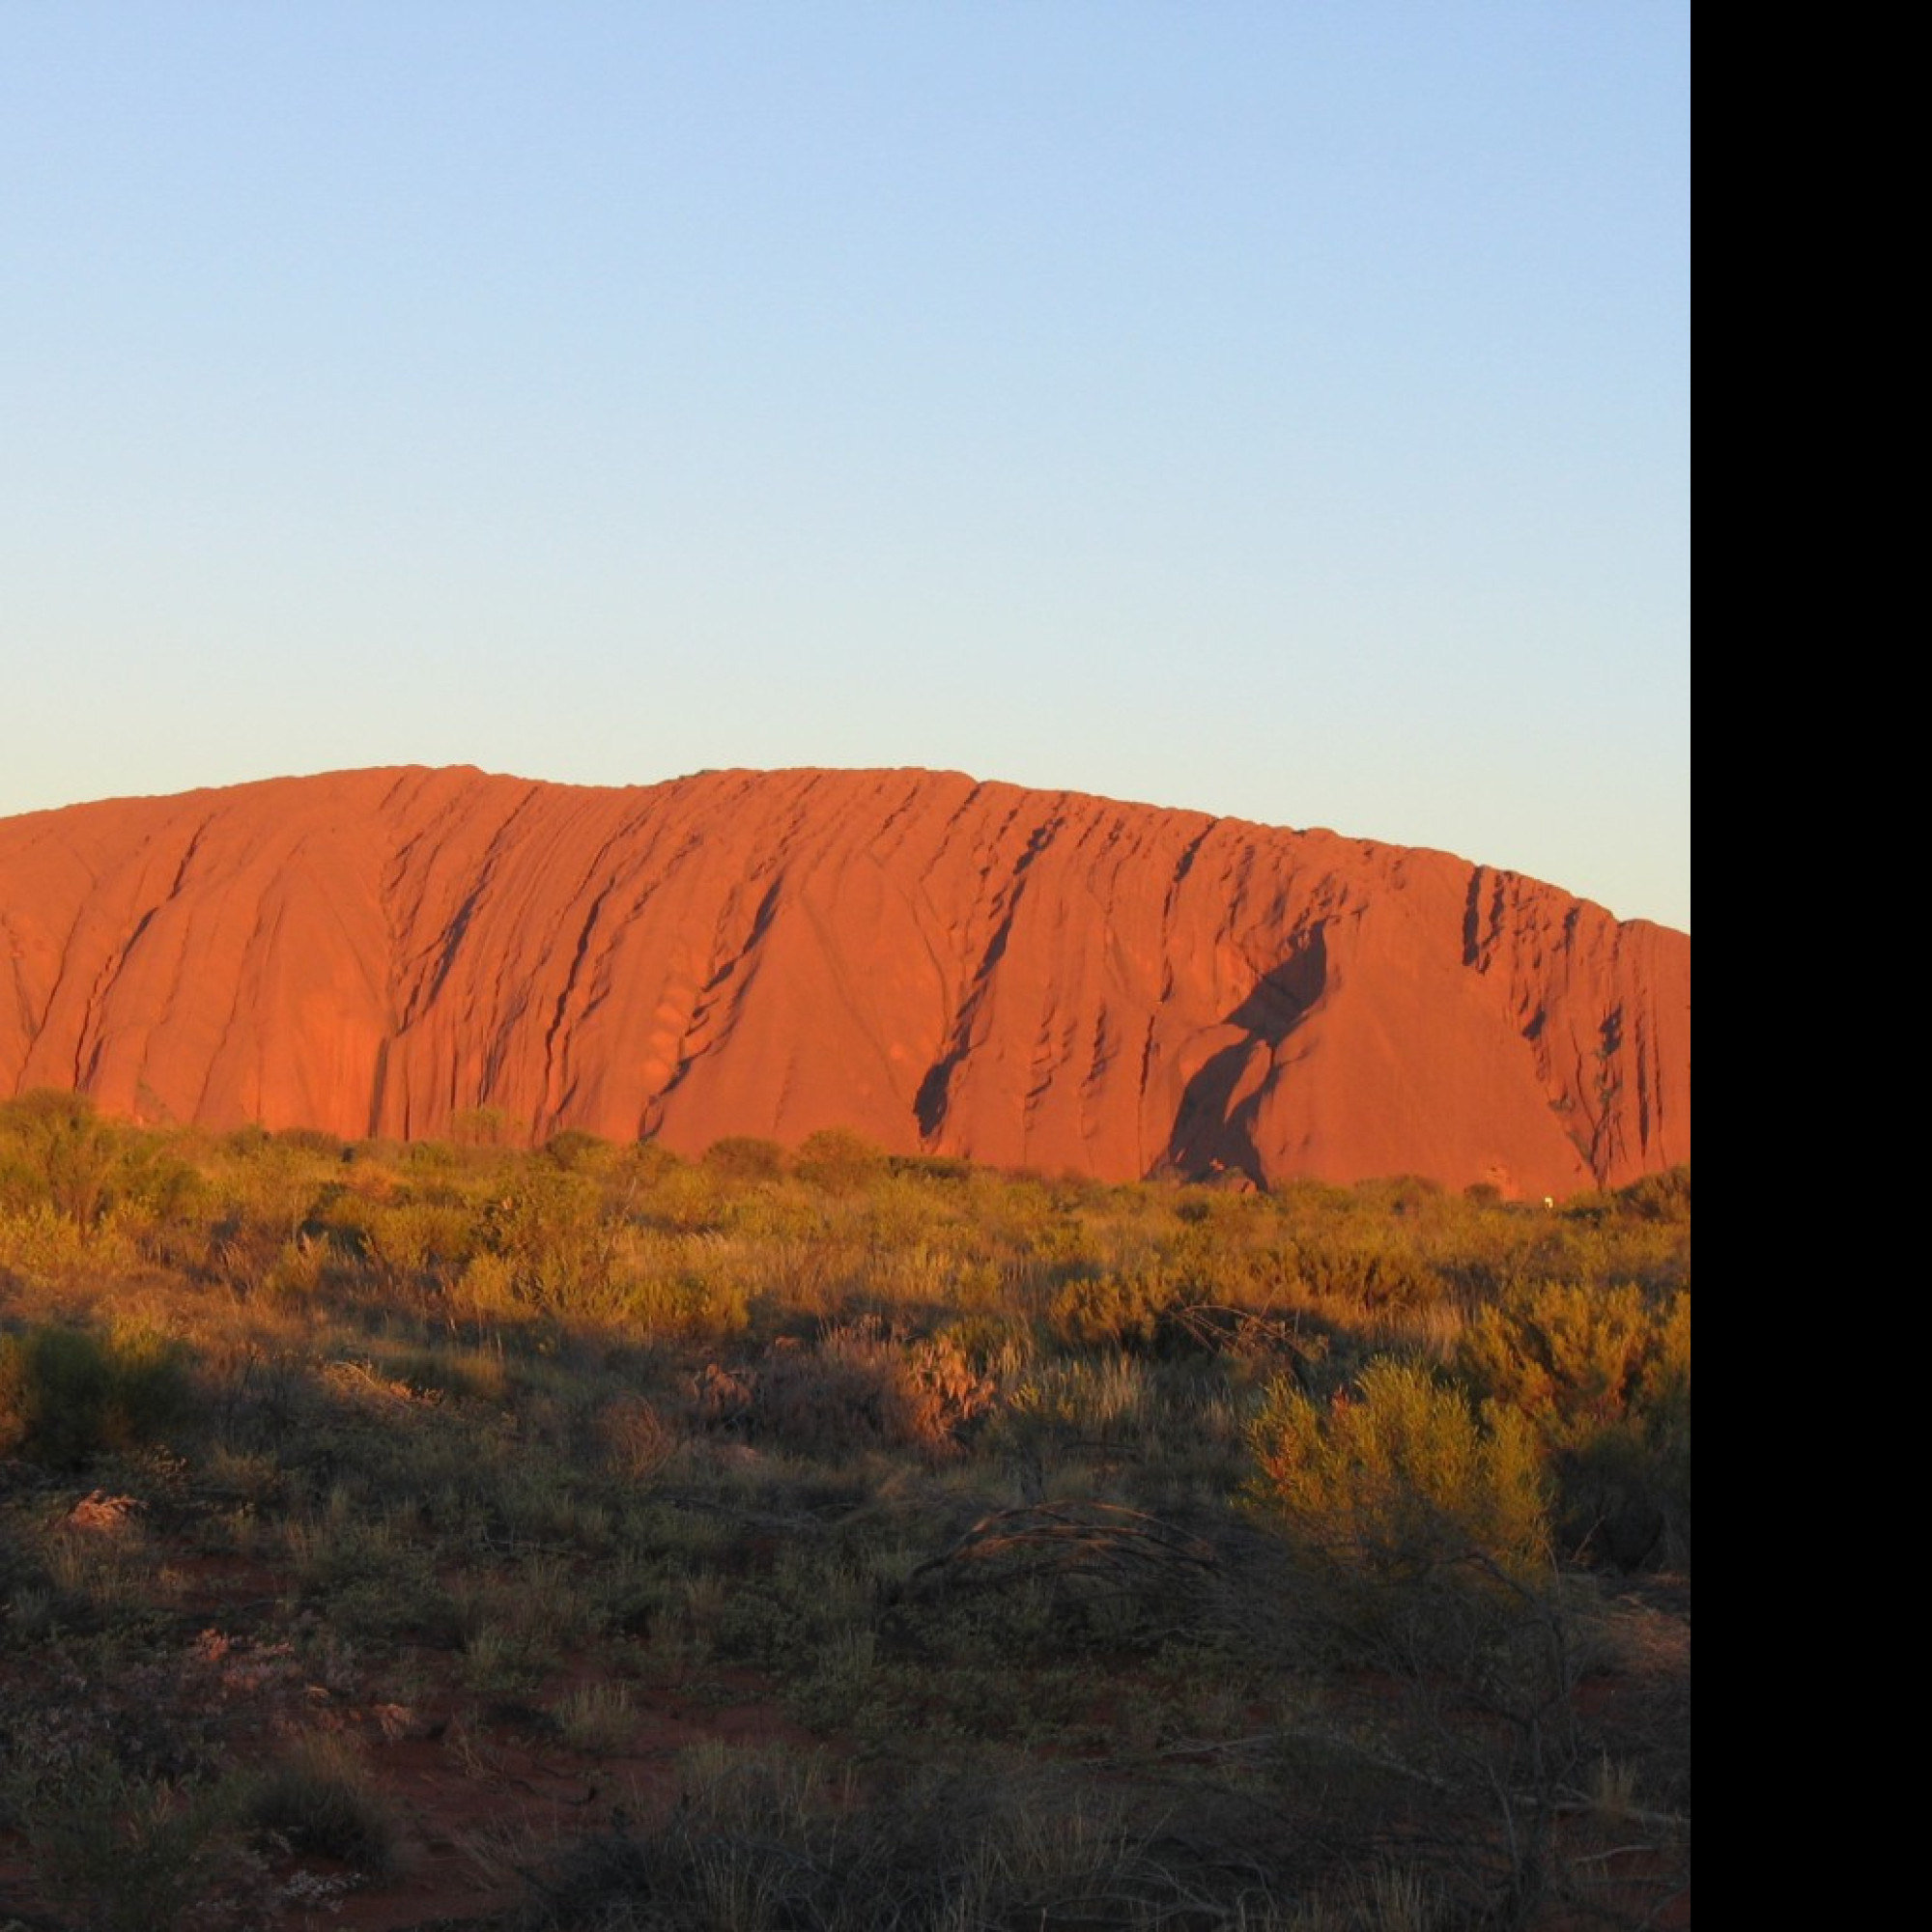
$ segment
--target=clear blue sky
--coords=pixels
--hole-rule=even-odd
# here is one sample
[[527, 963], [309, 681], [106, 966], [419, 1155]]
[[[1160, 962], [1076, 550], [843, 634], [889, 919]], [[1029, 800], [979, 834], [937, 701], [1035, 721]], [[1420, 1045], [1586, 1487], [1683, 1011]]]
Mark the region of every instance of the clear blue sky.
[[1689, 10], [1686, 4], [1174, 0], [677, 0], [0, 3], [0, 810], [348, 766], [453, 762], [579, 782], [647, 782], [706, 766], [923, 765], [1430, 846], [1546, 878], [1630, 915], [1689, 926]]

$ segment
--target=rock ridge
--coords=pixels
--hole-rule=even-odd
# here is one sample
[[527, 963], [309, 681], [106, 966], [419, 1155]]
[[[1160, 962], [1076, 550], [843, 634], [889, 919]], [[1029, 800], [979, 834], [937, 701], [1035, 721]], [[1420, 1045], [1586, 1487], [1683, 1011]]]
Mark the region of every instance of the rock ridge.
[[1533, 1196], [1628, 1180], [1690, 1158], [1690, 938], [1518, 875], [1432, 851], [923, 771], [713, 771], [644, 787], [575, 787], [452, 768], [408, 766], [82, 805], [0, 821], [0, 1095], [45, 1085], [87, 1092], [105, 1112], [147, 1122], [316, 1126], [343, 1136], [440, 1137], [460, 1113], [496, 1108], [520, 1137], [574, 1128], [696, 1152], [725, 1133], [797, 1142], [821, 1127], [849, 1127], [888, 1148], [1124, 1179], [1163, 1171], [1351, 1179], [1400, 1172]]

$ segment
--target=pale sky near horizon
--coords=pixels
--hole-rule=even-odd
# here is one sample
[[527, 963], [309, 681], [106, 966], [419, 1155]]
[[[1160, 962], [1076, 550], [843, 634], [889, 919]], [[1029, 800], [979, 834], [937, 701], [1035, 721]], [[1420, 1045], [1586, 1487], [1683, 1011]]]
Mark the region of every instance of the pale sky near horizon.
[[1456, 851], [1678, 927], [1690, 926], [1689, 6], [1650, 0], [1521, 4], [929, 0], [924, 4], [229, 0], [0, 3], [0, 812], [371, 764], [457, 763], [582, 783], [646, 783], [708, 766], [919, 765]]

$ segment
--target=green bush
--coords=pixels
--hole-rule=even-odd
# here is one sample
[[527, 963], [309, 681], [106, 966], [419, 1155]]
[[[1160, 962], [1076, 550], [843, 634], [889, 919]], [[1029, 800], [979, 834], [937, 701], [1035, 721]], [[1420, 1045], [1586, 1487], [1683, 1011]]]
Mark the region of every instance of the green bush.
[[1635, 1288], [1597, 1289], [1546, 1282], [1518, 1294], [1505, 1305], [1483, 1308], [1473, 1317], [1458, 1342], [1459, 1367], [1489, 1395], [1532, 1420], [1551, 1447], [1571, 1446], [1601, 1425], [1624, 1418], [1642, 1369], [1654, 1322], [1642, 1296]]
[[1373, 1226], [1357, 1231], [1300, 1239], [1296, 1245], [1295, 1264], [1306, 1289], [1316, 1299], [1364, 1311], [1421, 1308], [1441, 1297], [1447, 1285], [1440, 1273], [1387, 1228]]
[[10, 1156], [6, 1166], [17, 1184], [24, 1178], [29, 1199], [48, 1203], [59, 1214], [85, 1229], [95, 1226], [116, 1198], [124, 1155], [124, 1137], [95, 1114], [92, 1101], [80, 1094], [38, 1089], [0, 1108], [0, 1145]]
[[800, 1145], [793, 1171], [799, 1179], [838, 1197], [849, 1196], [870, 1187], [888, 1173], [885, 1151], [850, 1129], [829, 1128], [812, 1133]]
[[1054, 1294], [1048, 1308], [1048, 1324], [1056, 1340], [1066, 1347], [1146, 1350], [1153, 1343], [1163, 1316], [1178, 1300], [1180, 1286], [1160, 1268], [1144, 1268], [1125, 1273], [1075, 1278], [1064, 1284]]
[[10, 1765], [3, 1781], [5, 1810], [25, 1838], [30, 1866], [54, 1896], [82, 1916], [77, 1919], [33, 1918], [33, 1924], [84, 1924], [95, 1932], [163, 1932], [169, 1927], [235, 1922], [230, 1912], [251, 1874], [228, 1834], [235, 1791], [230, 1782], [176, 1781], [129, 1768], [102, 1745], [53, 1750], [33, 1764]]
[[1449, 1566], [1465, 1565], [1512, 1578], [1527, 1577], [1547, 1566], [1549, 1544], [1545, 1483], [1533, 1434], [1520, 1416], [1491, 1405], [1480, 1419], [1460, 1388], [1442, 1385], [1425, 1369], [1381, 1357], [1362, 1373], [1356, 1393], [1319, 1406], [1290, 1380], [1272, 1383], [1249, 1437], [1259, 1467], [1249, 1494], [1306, 1551], [1344, 1572], [1374, 1582], [1418, 1578]]
[[572, 1313], [591, 1317], [610, 1314], [616, 1228], [603, 1216], [598, 1191], [591, 1177], [534, 1160], [522, 1165], [505, 1193], [486, 1206], [481, 1215], [483, 1246], [508, 1264], [515, 1298], [529, 1310], [553, 1314]]
[[75, 1467], [96, 1453], [152, 1441], [186, 1414], [190, 1391], [184, 1350], [169, 1339], [145, 1328], [107, 1338], [81, 1329], [47, 1323], [0, 1340], [0, 1452], [19, 1454], [50, 1466]]
[[721, 1138], [708, 1148], [703, 1156], [703, 1165], [717, 1175], [743, 1182], [770, 1181], [780, 1179], [785, 1170], [785, 1151], [776, 1143], [767, 1139], [739, 1135]]
[[1458, 1365], [1486, 1395], [1523, 1417], [1536, 1433], [1560, 1489], [1557, 1524], [1566, 1552], [1607, 1559], [1626, 1571], [1662, 1556], [1678, 1565], [1688, 1560], [1690, 1524], [1690, 1302], [1688, 1291], [1660, 1305], [1633, 1286], [1608, 1289], [1548, 1282], [1522, 1291], [1504, 1304], [1480, 1310], [1459, 1339]]
[[567, 1172], [595, 1170], [609, 1161], [615, 1151], [607, 1141], [582, 1129], [566, 1128], [552, 1135], [542, 1149], [543, 1156]]

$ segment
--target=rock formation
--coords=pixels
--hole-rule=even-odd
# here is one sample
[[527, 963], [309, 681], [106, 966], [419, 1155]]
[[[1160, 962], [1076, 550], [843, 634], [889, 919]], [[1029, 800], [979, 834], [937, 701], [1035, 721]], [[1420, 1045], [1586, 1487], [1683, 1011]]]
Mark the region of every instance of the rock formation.
[[1346, 1179], [1406, 1172], [1535, 1196], [1621, 1181], [1690, 1158], [1690, 937], [1444, 854], [920, 771], [709, 773], [645, 788], [583, 788], [446, 768], [359, 772], [81, 806], [0, 821], [0, 1094], [45, 1086], [85, 1090], [106, 1113], [149, 1122], [316, 1126], [343, 1136], [440, 1137], [466, 1111], [497, 1109], [519, 1138], [573, 1127], [696, 1151], [730, 1133], [795, 1143], [817, 1128], [846, 1126], [887, 1148], [1120, 1179], [1169, 1170]]

